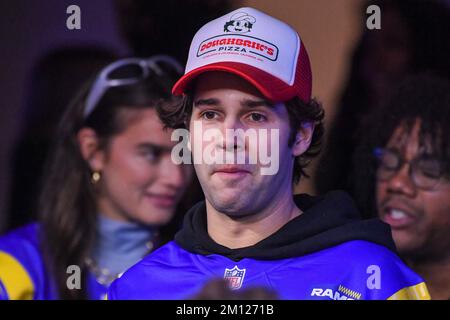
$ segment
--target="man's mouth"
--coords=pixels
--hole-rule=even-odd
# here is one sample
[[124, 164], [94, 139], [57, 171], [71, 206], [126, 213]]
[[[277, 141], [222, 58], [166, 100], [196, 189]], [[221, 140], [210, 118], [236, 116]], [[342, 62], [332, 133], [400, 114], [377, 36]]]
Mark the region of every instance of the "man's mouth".
[[250, 174], [250, 171], [244, 168], [236, 166], [222, 166], [224, 167], [219, 167], [215, 169], [214, 168], [213, 175], [217, 175], [221, 177], [222, 178], [231, 178], [233, 179], [245, 177], [245, 176]]
[[417, 215], [413, 213], [409, 209], [397, 207], [393, 205], [391, 206], [385, 206], [382, 213], [382, 220], [390, 225], [394, 229], [398, 229], [405, 228], [413, 224], [417, 221]]

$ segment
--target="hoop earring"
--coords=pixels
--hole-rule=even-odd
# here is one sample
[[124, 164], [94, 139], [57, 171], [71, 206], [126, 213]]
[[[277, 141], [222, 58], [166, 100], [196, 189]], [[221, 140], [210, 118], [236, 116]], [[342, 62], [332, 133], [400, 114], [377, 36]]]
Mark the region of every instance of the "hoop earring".
[[101, 177], [101, 175], [99, 171], [94, 171], [91, 176], [91, 183], [95, 185], [96, 184], [100, 181]]

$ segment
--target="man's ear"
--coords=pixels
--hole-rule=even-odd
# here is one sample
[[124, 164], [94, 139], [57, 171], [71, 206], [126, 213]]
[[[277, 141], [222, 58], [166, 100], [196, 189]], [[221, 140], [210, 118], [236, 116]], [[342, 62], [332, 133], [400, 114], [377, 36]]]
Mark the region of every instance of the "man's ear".
[[105, 158], [104, 151], [99, 149], [99, 139], [96, 133], [93, 129], [85, 127], [80, 130], [77, 135], [77, 138], [81, 154], [84, 159], [89, 165], [92, 171], [96, 171], [97, 172], [102, 171], [104, 164]]
[[292, 149], [293, 156], [295, 157], [299, 156], [305, 152], [309, 147], [311, 143], [312, 138], [314, 131], [314, 124], [311, 122], [304, 122], [301, 126], [297, 132], [294, 143]]

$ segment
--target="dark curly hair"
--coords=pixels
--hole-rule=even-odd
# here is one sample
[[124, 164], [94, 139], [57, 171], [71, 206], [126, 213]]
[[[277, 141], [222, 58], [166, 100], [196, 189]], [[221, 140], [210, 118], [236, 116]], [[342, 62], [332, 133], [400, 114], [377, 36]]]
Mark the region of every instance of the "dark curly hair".
[[[383, 96], [388, 95], [388, 90], [402, 81], [408, 74], [429, 72], [445, 78], [450, 78], [450, 41], [447, 41], [450, 29], [450, 8], [445, 1], [437, 0], [366, 0], [360, 2], [360, 26], [362, 34], [352, 54], [348, 76], [336, 108], [336, 115], [328, 130], [327, 143], [323, 150], [316, 177], [316, 186], [319, 193], [324, 193], [334, 189], [343, 189], [350, 192], [353, 181], [351, 159], [356, 151], [356, 145], [362, 141], [357, 129], [366, 118], [370, 118], [372, 110], [377, 109]], [[387, 65], [381, 54], [392, 51], [403, 52], [409, 57], [401, 72], [387, 69], [377, 71], [377, 66]], [[382, 29], [377, 31], [366, 29], [366, 23], [367, 15], [366, 10], [369, 5], [378, 5], [382, 13]], [[405, 33], [404, 37], [396, 39], [397, 35], [391, 34], [385, 19], [388, 14], [392, 15], [392, 19], [404, 26], [399, 34]], [[375, 73], [382, 73], [386, 86], [378, 92], [380, 81], [374, 79]], [[378, 89], [374, 89], [375, 84]]]
[[[313, 98], [307, 103], [297, 97], [294, 98], [284, 103], [289, 117], [291, 132], [289, 139], [289, 146], [293, 145], [297, 132], [306, 121], [314, 124], [314, 131], [309, 148], [301, 155], [295, 158], [293, 174], [293, 183], [299, 183], [301, 176], [310, 177], [305, 171], [306, 166], [310, 163], [312, 159], [320, 153], [324, 131], [324, 126], [323, 122], [324, 116], [324, 111], [321, 103]], [[193, 103], [193, 91], [191, 88], [184, 96], [180, 104], [172, 105], [167, 105], [155, 106], [160, 118], [167, 128], [187, 128], [192, 113]]]
[[430, 144], [433, 155], [439, 159], [444, 165], [444, 175], [450, 178], [450, 83], [447, 79], [439, 78], [430, 74], [420, 74], [406, 78], [398, 87], [394, 89], [381, 108], [375, 109], [369, 117], [370, 123], [360, 129], [359, 135], [363, 138], [361, 142], [357, 147], [353, 159], [354, 179], [352, 185], [352, 192], [359, 207], [366, 216], [376, 216], [375, 191], [375, 175], [377, 168], [377, 162], [373, 154], [373, 148], [382, 147], [386, 145], [393, 133], [400, 125], [404, 126], [406, 133], [411, 131], [417, 119], [421, 119], [421, 124], [419, 136], [419, 146]]

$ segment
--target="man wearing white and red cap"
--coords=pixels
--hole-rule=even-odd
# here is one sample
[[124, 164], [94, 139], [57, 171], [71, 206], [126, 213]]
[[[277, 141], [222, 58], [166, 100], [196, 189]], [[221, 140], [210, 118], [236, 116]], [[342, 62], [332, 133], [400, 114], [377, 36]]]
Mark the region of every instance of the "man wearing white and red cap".
[[[311, 95], [312, 80], [309, 59], [304, 44], [297, 33], [287, 24], [253, 8], [241, 8], [208, 23], [197, 32], [191, 44], [185, 75], [174, 85], [173, 94], [184, 96], [183, 103], [170, 109], [159, 109], [161, 118], [169, 127], [190, 129], [189, 146], [193, 153], [194, 166], [206, 199], [192, 208], [186, 215], [183, 227], [174, 240], [153, 253], [133, 267], [111, 286], [107, 299], [185, 299], [195, 296], [209, 280], [216, 278], [225, 278], [233, 290], [261, 287], [275, 291], [281, 299], [428, 299], [429, 295], [422, 279], [403, 264], [396, 254], [389, 227], [377, 219], [362, 221], [349, 197], [344, 192], [332, 192], [322, 197], [292, 194], [292, 182], [299, 181], [309, 160], [319, 152], [323, 130], [323, 108]], [[263, 151], [268, 150], [277, 169], [268, 171]], [[226, 161], [221, 161], [217, 155], [226, 155]], [[252, 155], [257, 155], [257, 161], [251, 162]]]

